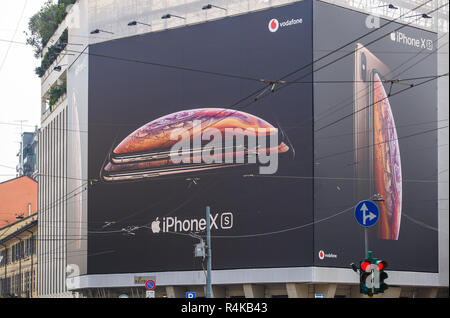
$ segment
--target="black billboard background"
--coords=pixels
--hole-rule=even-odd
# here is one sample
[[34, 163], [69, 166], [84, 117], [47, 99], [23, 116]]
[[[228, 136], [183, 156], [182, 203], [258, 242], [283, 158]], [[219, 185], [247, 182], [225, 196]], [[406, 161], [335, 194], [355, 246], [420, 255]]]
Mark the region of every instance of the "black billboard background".
[[[351, 262], [356, 263], [364, 257], [364, 230], [355, 220], [353, 208], [359, 202], [354, 196], [354, 167], [353, 116], [347, 116], [353, 112], [353, 86], [354, 54], [350, 55], [335, 63], [314, 73], [314, 81], [345, 81], [338, 84], [316, 83], [314, 88], [315, 170], [315, 205], [314, 218], [316, 223], [314, 233], [315, 239], [314, 266], [339, 267], [348, 267]], [[399, 270], [433, 272], [438, 272], [438, 237], [436, 229], [438, 225], [437, 202], [437, 174], [437, 81], [431, 81], [426, 84], [412, 88], [389, 98], [397, 130], [402, 167], [403, 193], [402, 216], [398, 241], [377, 239], [377, 225], [369, 229], [369, 250], [373, 251], [374, 257], [386, 260], [390, 270]], [[435, 76], [437, 72], [436, 46], [436, 34], [407, 26], [398, 31], [416, 39], [425, 38], [434, 42], [433, 50], [423, 49], [392, 41], [389, 33], [402, 26], [398, 23], [391, 23], [359, 41], [364, 45], [380, 37], [386, 36], [366, 47], [393, 71], [390, 79], [400, 78], [404, 79], [425, 76]], [[366, 14], [316, 1], [314, 5], [314, 60], [372, 30], [366, 27]], [[356, 48], [356, 42], [314, 65], [315, 70], [332, 60], [345, 55]], [[320, 259], [318, 255], [320, 250], [337, 256]], [[394, 94], [408, 86], [395, 84], [391, 90]], [[405, 81], [416, 84], [426, 79]], [[349, 179], [325, 180], [320, 177]], [[413, 182], [412, 180], [427, 180], [431, 182]], [[380, 27], [388, 21], [381, 19]], [[391, 85], [385, 84], [386, 93]], [[325, 222], [317, 222], [333, 216]]]
[[[243, 110], [284, 128], [296, 151], [296, 156], [280, 157], [278, 176], [312, 177], [314, 173], [315, 180], [287, 178], [242, 178], [250, 170], [240, 169], [217, 174], [202, 175], [198, 185], [190, 186], [184, 177], [116, 184], [99, 183], [89, 190], [89, 231], [109, 230], [114, 233], [91, 234], [88, 243], [88, 273], [139, 272], [200, 269], [199, 260], [193, 257], [193, 244], [198, 241], [186, 235], [156, 234], [144, 229], [137, 230], [135, 236], [127, 237], [117, 232], [123, 227], [146, 224], [168, 215], [183, 218], [204, 218], [206, 204], [210, 205], [212, 212], [234, 212], [235, 226], [232, 230], [213, 231], [213, 269], [305, 266], [346, 267], [364, 257], [364, 232], [354, 219], [353, 208], [356, 204], [353, 181], [321, 178], [354, 178], [353, 116], [339, 120], [353, 112], [353, 79], [354, 57], [351, 55], [313, 74], [315, 81], [344, 81], [336, 84], [316, 83], [314, 87], [314, 163], [312, 159], [312, 97], [311, 76], [300, 79], [306, 83], [294, 85], [261, 99]], [[230, 107], [243, 97], [263, 86], [259, 83], [106, 58], [99, 55], [114, 56], [131, 60], [148, 61], [258, 78], [277, 79], [293, 70], [310, 63], [312, 59], [311, 3], [307, 1], [283, 7], [188, 27], [97, 44], [91, 47], [89, 103], [89, 178], [97, 178], [106, 156], [113, 147], [131, 132], [154, 119], [180, 110], [204, 107]], [[437, 127], [436, 81], [389, 98], [396, 124], [402, 161], [403, 201], [399, 241], [385, 241], [376, 239], [376, 226], [369, 230], [369, 248], [375, 256], [389, 261], [389, 269], [436, 272], [438, 264], [437, 233], [429, 228], [437, 228], [437, 184], [432, 182], [410, 182], [406, 180], [434, 180], [437, 173], [436, 132], [420, 133]], [[314, 1], [314, 60], [370, 31], [365, 25], [367, 15], [336, 6]], [[359, 42], [365, 44], [384, 34], [384, 38], [370, 45], [369, 49], [393, 71], [404, 79], [436, 74], [436, 57], [427, 51], [392, 42], [388, 33], [401, 25], [393, 23]], [[281, 28], [275, 33], [268, 32], [267, 23], [274, 17], [281, 22], [302, 17], [303, 24]], [[412, 37], [436, 40], [436, 34], [406, 26], [402, 31]], [[353, 50], [354, 44], [314, 65], [315, 69]], [[268, 233], [309, 224], [314, 220], [317, 224], [277, 234], [257, 236], [251, 234]], [[320, 250], [337, 256], [320, 260], [317, 254]], [[243, 238], [214, 238], [215, 235], [251, 235]], [[118, 222], [105, 230], [102, 225], [110, 220]], [[295, 76], [309, 73], [310, 69], [306, 69]], [[233, 108], [240, 109], [249, 99]], [[405, 87], [393, 86], [393, 92]], [[337, 120], [336, 124], [319, 129]]]
[[[144, 228], [135, 231], [133, 236], [126, 236], [119, 232], [128, 226], [140, 226], [169, 215], [184, 219], [204, 217], [207, 204], [211, 207], [211, 213], [232, 212], [234, 216], [233, 229], [212, 231], [213, 269], [312, 266], [313, 226], [307, 226], [298, 230], [269, 235], [253, 236], [312, 223], [313, 195], [312, 168], [312, 85], [308, 83], [285, 88], [282, 94], [272, 94], [254, 103], [243, 110], [285, 130], [296, 153], [295, 157], [291, 153], [280, 155], [277, 175], [292, 175], [308, 177], [303, 180], [264, 178], [243, 178], [244, 174], [257, 172], [239, 168], [202, 175], [197, 185], [188, 185], [187, 176], [122, 183], [98, 183], [89, 189], [88, 212], [89, 235], [88, 246], [88, 274], [201, 269], [199, 260], [193, 257], [193, 245], [197, 240], [185, 234], [154, 233]], [[89, 72], [89, 178], [97, 178], [107, 155], [115, 145], [137, 128], [159, 117], [181, 110], [209, 107], [233, 108], [239, 109], [253, 99], [248, 99], [234, 106], [238, 100], [263, 87], [263, 83], [156, 66], [124, 60], [148, 61], [263, 79], [277, 79], [312, 60], [311, 2], [307, 1], [287, 6], [197, 25], [93, 45], [90, 49]], [[303, 18], [303, 23], [281, 28], [276, 32], [269, 32], [268, 23], [273, 17], [281, 21]], [[219, 236], [251, 235], [243, 238], [213, 238]], [[117, 222], [103, 229], [104, 222]], [[313, 77], [309, 76], [303, 79], [310, 83]], [[105, 56], [122, 58], [113, 59]]]

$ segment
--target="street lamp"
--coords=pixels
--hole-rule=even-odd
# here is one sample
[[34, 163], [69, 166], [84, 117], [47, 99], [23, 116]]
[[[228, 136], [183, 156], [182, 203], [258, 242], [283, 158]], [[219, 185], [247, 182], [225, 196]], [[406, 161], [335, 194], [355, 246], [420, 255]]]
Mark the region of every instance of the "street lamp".
[[214, 7], [215, 8], [221, 9], [227, 11], [227, 9], [222, 7], [217, 6], [210, 4], [208, 4], [204, 6], [203, 5], [202, 10], [208, 10]]
[[101, 32], [112, 34], [115, 34], [112, 32], [99, 29], [94, 29], [96, 30], [91, 31], [90, 34], [97, 34]]
[[383, 5], [375, 7], [375, 8], [388, 7], [390, 9], [395, 9], [395, 10], [399, 8], [397, 7], [392, 4], [386, 4], [388, 5]]
[[60, 42], [59, 41], [58, 46], [67, 45], [76, 45], [81, 46], [85, 44], [77, 43], [72, 43], [64, 42]]
[[183, 17], [171, 14], [167, 14], [165, 15], [164, 15], [160, 18], [163, 19], [168, 19], [172, 17], [178, 17], [176, 18], [186, 19]]
[[52, 53], [54, 54], [49, 54], [49, 57], [54, 58], [61, 56], [73, 56], [76, 54], [66, 53], [58, 53], [60, 54]]
[[385, 4], [387, 5], [383, 5], [370, 8], [371, 9], [375, 9], [379, 8], [388, 7], [388, 9], [392, 9], [396, 10], [399, 8], [397, 7], [392, 4]]
[[132, 21], [128, 23], [128, 26], [136, 26], [138, 24], [147, 25], [145, 26], [150, 26], [152, 25], [148, 24], [142, 22], [136, 21]]
[[64, 65], [59, 65], [54, 67], [53, 70], [58, 71], [58, 72], [61, 71], [62, 67], [61, 69], [62, 66], [67, 66], [67, 64], [62, 64]]
[[425, 19], [429, 19], [432, 18], [432, 17], [424, 13], [422, 14], [417, 14], [412, 16], [406, 17], [404, 18], [408, 18], [417, 17], [419, 16]]

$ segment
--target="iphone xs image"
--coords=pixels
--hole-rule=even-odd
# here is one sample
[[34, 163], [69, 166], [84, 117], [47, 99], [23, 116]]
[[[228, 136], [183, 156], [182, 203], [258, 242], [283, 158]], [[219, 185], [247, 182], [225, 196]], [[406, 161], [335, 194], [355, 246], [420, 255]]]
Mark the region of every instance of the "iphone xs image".
[[388, 96], [384, 87], [385, 76], [389, 74], [389, 68], [362, 44], [358, 43], [355, 50], [354, 97], [354, 126], [355, 196], [357, 202], [373, 198], [374, 195], [380, 195], [381, 200], [377, 202], [380, 212], [380, 219], [378, 223], [378, 239], [397, 240], [399, 236], [401, 215], [402, 193], [402, 182], [400, 152], [395, 122]]

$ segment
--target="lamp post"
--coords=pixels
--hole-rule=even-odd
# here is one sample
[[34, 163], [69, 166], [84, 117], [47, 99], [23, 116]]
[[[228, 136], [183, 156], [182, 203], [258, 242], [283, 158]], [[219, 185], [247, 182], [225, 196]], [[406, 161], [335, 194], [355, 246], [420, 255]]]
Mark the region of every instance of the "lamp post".
[[164, 15], [160, 18], [163, 19], [169, 19], [173, 17], [177, 17], [178, 18], [183, 19], [185, 20], [186, 18], [172, 14], [168, 14]]
[[135, 25], [140, 24], [145, 25], [150, 27], [151, 25], [149, 24], [137, 21], [132, 21], [130, 22], [126, 25], [131, 26], [137, 26]]
[[89, 33], [92, 34], [97, 34], [101, 32], [112, 34], [115, 34], [112, 32], [99, 29], [94, 29], [96, 30], [93, 30]]
[[212, 8], [216, 8], [221, 9], [227, 11], [227, 9], [225, 8], [210, 4], [208, 4], [204, 6], [203, 5], [202, 10], [208, 10]]
[[377, 8], [388, 7], [389, 9], [393, 9], [395, 10], [399, 8], [397, 7], [392, 4], [386, 4], [388, 5], [383, 5], [375, 7], [373, 8]]
[[58, 71], [58, 72], [61, 71], [61, 67], [63, 66], [67, 66], [67, 64], [62, 64], [64, 65], [59, 65], [54, 67], [53, 70]]
[[425, 13], [421, 14], [418, 14], [406, 17], [404, 18], [409, 18], [416, 17], [420, 16], [421, 18], [428, 19], [432, 18], [432, 17]]

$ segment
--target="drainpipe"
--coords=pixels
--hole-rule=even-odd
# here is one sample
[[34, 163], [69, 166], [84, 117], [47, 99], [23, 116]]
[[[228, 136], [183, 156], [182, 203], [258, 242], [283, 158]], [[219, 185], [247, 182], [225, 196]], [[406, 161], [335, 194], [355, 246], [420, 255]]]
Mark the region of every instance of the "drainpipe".
[[[33, 244], [30, 249], [31, 249], [31, 262], [30, 279], [30, 284], [31, 286], [30, 291], [31, 299], [33, 296], [33, 263], [33, 251], [34, 253], [33, 246], [34, 248]], [[24, 231], [26, 231], [31, 234], [31, 237], [33, 237], [33, 232], [27, 229]]]
[[[20, 253], [19, 256], [19, 270], [20, 286], [20, 294], [17, 296], [21, 297], [22, 295], [22, 280], [21, 265], [22, 253]], [[19, 240], [20, 244], [23, 240], [20, 237], [15, 237]], [[22, 252], [24, 251], [18, 250]]]
[[5, 282], [6, 284], [7, 274], [7, 267], [8, 255], [8, 251], [7, 246], [1, 243], [0, 244], [1, 245], [5, 248], [5, 256], [6, 254], [5, 263], [5, 271], [4, 276]]

